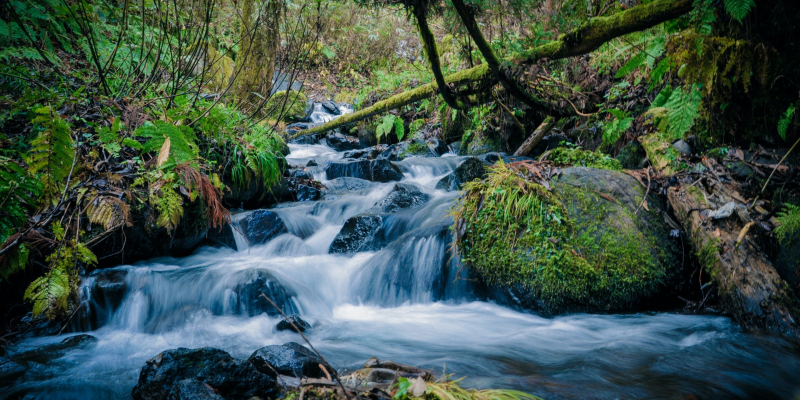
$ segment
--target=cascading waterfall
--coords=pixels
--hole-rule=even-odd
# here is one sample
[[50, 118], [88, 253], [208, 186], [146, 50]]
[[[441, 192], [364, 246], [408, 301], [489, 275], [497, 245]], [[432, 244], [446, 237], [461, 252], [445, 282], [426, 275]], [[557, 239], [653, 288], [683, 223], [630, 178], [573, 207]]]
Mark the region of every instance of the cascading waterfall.
[[[320, 166], [308, 168], [328, 189], [324, 201], [284, 204], [274, 209], [288, 231], [262, 244], [250, 245], [241, 233], [233, 232], [237, 249], [203, 248], [186, 258], [163, 258], [96, 272], [83, 280], [81, 292], [88, 309], [74, 324], [99, 339], [92, 345], [69, 350], [35, 369], [20, 384], [0, 390], [1, 398], [64, 398], [109, 399], [128, 398], [144, 362], [163, 350], [180, 347], [216, 347], [243, 359], [260, 346], [301, 340], [295, 333], [276, 331], [277, 312], [258, 295], [265, 292], [288, 314], [297, 314], [315, 326], [306, 335], [334, 366], [352, 370], [372, 356], [468, 376], [468, 386], [516, 388], [551, 398], [616, 398], [735, 397], [790, 397], [798, 387], [797, 374], [800, 369], [798, 345], [777, 337], [749, 335], [738, 331], [727, 318], [669, 313], [614, 315], [573, 315], [545, 318], [481, 300], [480, 290], [450, 251], [449, 209], [458, 194], [434, 189], [436, 182], [456, 167], [463, 157], [410, 158], [397, 163], [406, 175], [402, 183], [413, 185], [430, 199], [422, 206], [393, 213], [383, 218], [372, 249], [351, 254], [329, 254], [329, 248], [348, 218], [367, 212], [394, 190], [396, 183], [377, 183], [343, 178], [327, 181], [323, 166], [344, 156], [323, 145], [290, 145], [289, 164], [302, 165], [313, 159]], [[27, 339], [10, 351], [20, 353], [63, 340], [64, 336]], [[321, 123], [334, 118], [320, 107], [311, 117]], [[249, 211], [234, 215], [234, 225], [249, 215]]]

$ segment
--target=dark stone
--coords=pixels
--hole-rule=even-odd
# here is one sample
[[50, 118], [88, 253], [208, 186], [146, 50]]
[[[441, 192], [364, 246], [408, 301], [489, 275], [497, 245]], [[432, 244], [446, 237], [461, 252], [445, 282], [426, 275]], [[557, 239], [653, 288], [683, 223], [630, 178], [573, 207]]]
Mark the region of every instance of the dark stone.
[[348, 151], [343, 154], [343, 158], [358, 159], [367, 159], [372, 160], [377, 158], [380, 154], [380, 150], [375, 147], [363, 149]]
[[248, 398], [255, 396], [270, 399], [280, 391], [274, 372], [260, 372], [250, 363], [234, 359], [226, 352], [218, 349], [208, 348], [195, 349], [179, 348], [166, 351], [147, 361], [141, 371], [137, 385], [132, 390], [132, 397], [137, 400], [165, 400], [176, 384], [185, 380], [193, 378], [208, 385], [225, 398]]
[[0, 383], [8, 383], [13, 381], [24, 374], [28, 368], [10, 359], [4, 357], [0, 357]]
[[481, 179], [486, 176], [487, 173], [485, 164], [482, 161], [475, 157], [470, 157], [463, 162], [451, 173], [441, 179], [436, 185], [436, 189], [439, 189], [449, 191], [460, 190], [465, 183], [477, 179]]
[[622, 147], [622, 148], [616, 158], [621, 164], [624, 169], [640, 169], [645, 167], [647, 163], [647, 157], [644, 148], [636, 141], [632, 141]]
[[341, 230], [334, 239], [329, 249], [329, 253], [333, 254], [338, 253], [352, 253], [368, 249], [368, 246], [372, 243], [375, 236], [382, 226], [383, 220], [382, 216], [376, 215], [358, 215], [348, 219]]
[[94, 336], [87, 334], [79, 334], [67, 338], [58, 343], [49, 344], [36, 349], [12, 355], [11, 357], [15, 362], [24, 363], [35, 362], [33, 363], [45, 364], [50, 361], [64, 355], [68, 349], [79, 347], [84, 347], [96, 342], [97, 340]]
[[449, 153], [449, 148], [446, 143], [442, 140], [436, 139], [430, 139], [427, 143], [428, 148], [434, 155], [440, 156], [444, 154]]
[[361, 143], [357, 140], [359, 139], [336, 132], [331, 132], [325, 137], [326, 144], [332, 148], [337, 151], [343, 151], [359, 149], [361, 148]]
[[[310, 145], [317, 144], [320, 140], [318, 134], [313, 134], [309, 135], [305, 135], [293, 138], [288, 141], [288, 143], [293, 144]], [[293, 134], [297, 133], [301, 129], [290, 130], [287, 127], [287, 132]], [[301, 130], [305, 130], [305, 128]], [[295, 125], [297, 124], [292, 124]]]
[[297, 343], [291, 342], [284, 345], [277, 345], [267, 346], [257, 350], [252, 354], [248, 360], [258, 371], [270, 371], [273, 369], [282, 375], [301, 377], [319, 378], [325, 376], [319, 365], [325, 362], [312, 351]]
[[544, 152], [557, 148], [563, 147], [571, 140], [566, 136], [559, 133], [554, 133], [544, 137], [542, 141], [532, 150], [529, 156], [537, 160]]
[[307, 167], [318, 166], [318, 163], [314, 160], [309, 160], [306, 165]]
[[301, 179], [313, 179], [313, 174], [309, 171], [303, 168], [295, 168], [287, 170], [287, 176], [292, 178]]
[[679, 140], [672, 144], [672, 146], [683, 156], [691, 156], [692, 152], [692, 150], [689, 144], [682, 140]]
[[326, 101], [321, 103], [322, 107], [329, 113], [335, 115], [339, 115], [342, 113], [341, 112], [337, 104], [331, 101]]
[[779, 242], [774, 266], [780, 277], [786, 281], [792, 288], [800, 288], [800, 232], [794, 232], [787, 235], [783, 242]]
[[312, 100], [308, 100], [307, 104], [303, 112], [303, 117], [299, 120], [302, 122], [310, 122], [310, 118], [314, 110], [314, 103]]
[[276, 279], [272, 275], [265, 271], [258, 270], [250, 272], [252, 276], [250, 280], [244, 283], [238, 284], [234, 290], [238, 304], [238, 308], [244, 313], [251, 317], [265, 313], [271, 316], [276, 316], [280, 315], [277, 309], [262, 296], [262, 293], [267, 296], [285, 313], [298, 313], [291, 299], [295, 294], [288, 290]]
[[171, 388], [167, 396], [166, 400], [226, 400], [214, 391], [210, 386], [200, 379], [194, 378], [182, 380], [174, 384]]
[[418, 187], [412, 184], [398, 183], [390, 194], [376, 203], [376, 205], [369, 211], [387, 213], [392, 213], [400, 210], [414, 208], [418, 207], [426, 203], [430, 200], [430, 195], [421, 192]]
[[294, 197], [290, 189], [290, 185], [285, 178], [281, 178], [281, 181], [271, 187], [264, 185], [263, 181], [259, 179], [252, 179], [242, 187], [232, 181], [231, 177], [227, 176], [222, 180], [231, 192], [226, 192], [222, 202], [229, 208], [257, 209], [264, 208], [286, 201], [293, 201]]
[[233, 233], [233, 229], [230, 224], [226, 224], [220, 227], [213, 227], [209, 228], [207, 235], [202, 244], [203, 246], [222, 247], [230, 248], [236, 250], [236, 245], [235, 238]]
[[327, 182], [325, 191], [329, 194], [334, 194], [345, 193], [365, 189], [376, 185], [373, 182], [358, 178], [346, 177], [341, 177], [339, 178], [333, 179]]
[[[286, 128], [287, 131], [293, 130], [294, 131], [301, 130], [305, 130], [309, 129], [314, 126], [314, 124], [306, 121], [302, 121], [304, 122], [298, 122], [287, 125]], [[310, 136], [302, 136], [305, 137], [314, 136], [312, 135], [308, 135]], [[291, 141], [290, 141], [290, 143], [295, 143]]]
[[381, 182], [398, 181], [405, 177], [399, 167], [393, 163], [385, 159], [372, 160], [374, 161], [365, 160], [349, 161], [333, 162], [328, 165], [325, 170], [327, 179], [329, 180], [342, 177], [347, 177], [358, 178], [372, 181]]
[[738, 161], [733, 161], [726, 163], [726, 167], [737, 177], [742, 178], [748, 178], [756, 176], [755, 172], [750, 166], [743, 162], [736, 160]]
[[288, 232], [286, 226], [277, 213], [269, 210], [256, 210], [249, 215], [240, 222], [240, 226], [244, 235], [248, 240], [251, 246], [265, 243], [277, 236]]
[[313, 201], [317, 200], [321, 198], [321, 194], [320, 190], [314, 187], [304, 184], [300, 184], [297, 188], [297, 201]]
[[295, 314], [279, 322], [276, 327], [278, 331], [282, 331], [287, 330], [292, 332], [296, 332], [294, 326], [296, 326], [302, 333], [311, 328], [312, 326]]
[[505, 154], [497, 152], [491, 152], [478, 156], [479, 159], [488, 165], [492, 165], [503, 159], [503, 158]]

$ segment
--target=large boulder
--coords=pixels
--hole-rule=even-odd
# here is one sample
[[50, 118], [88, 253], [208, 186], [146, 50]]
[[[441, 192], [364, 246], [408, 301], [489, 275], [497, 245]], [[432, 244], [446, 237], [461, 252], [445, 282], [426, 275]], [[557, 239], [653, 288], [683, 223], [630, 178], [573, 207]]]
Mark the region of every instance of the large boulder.
[[472, 270], [495, 289], [493, 296], [500, 301], [547, 314], [590, 311], [616, 311], [638, 309], [652, 300], [673, 283], [679, 268], [678, 249], [662, 216], [666, 209], [662, 199], [650, 195], [644, 205], [645, 188], [633, 177], [617, 171], [578, 167], [566, 168], [549, 180], [546, 186], [526, 181], [517, 175], [501, 169], [491, 173], [503, 174], [498, 179], [488, 180], [466, 195], [457, 212], [463, 218], [455, 223], [460, 237], [460, 248], [470, 260]]
[[270, 298], [284, 313], [296, 313], [297, 311], [292, 299], [294, 293], [290, 291], [269, 273], [262, 270], [252, 270], [246, 272], [251, 274], [250, 279], [236, 286], [233, 291], [236, 296], [238, 311], [251, 317], [265, 313], [272, 316], [276, 316], [280, 314], [270, 302], [262, 296], [262, 293]]
[[283, 345], [275, 345], [267, 346], [257, 350], [249, 357], [248, 362], [252, 364], [258, 371], [276, 371], [280, 374], [289, 376], [318, 378], [326, 376], [319, 366], [325, 362], [312, 351], [297, 343], [291, 342]]
[[174, 384], [167, 395], [167, 400], [225, 400], [225, 398], [216, 393], [213, 388], [203, 381], [196, 378], [182, 380]]
[[[235, 359], [226, 352], [218, 349], [208, 348], [195, 349], [179, 348], [162, 352], [146, 362], [140, 373], [137, 385], [133, 389], [131, 395], [135, 400], [160, 400], [167, 399], [176, 384], [189, 386], [185, 391], [198, 387], [190, 383], [181, 383], [187, 379], [195, 379], [211, 387], [222, 397], [232, 399], [246, 399], [256, 396], [270, 399], [280, 391], [274, 372], [261, 372], [250, 363]], [[184, 388], [178, 387], [175, 395], [184, 392]]]
[[380, 159], [376, 160], [365, 160], [332, 162], [325, 169], [327, 179], [331, 180], [336, 178], [345, 177], [359, 178], [371, 181], [381, 182], [398, 181], [405, 177], [399, 167], [393, 163], [385, 159]]
[[340, 253], [352, 253], [360, 251], [369, 250], [373, 244], [376, 234], [382, 226], [383, 220], [383, 216], [379, 215], [358, 215], [348, 219], [345, 223], [343, 227], [334, 239], [329, 249], [329, 253], [333, 254]]
[[485, 177], [487, 173], [486, 166], [482, 161], [475, 157], [470, 157], [463, 162], [451, 173], [442, 178], [436, 185], [436, 189], [439, 189], [449, 191], [460, 190], [466, 182]]
[[280, 235], [288, 232], [287, 228], [285, 224], [278, 214], [273, 211], [267, 210], [256, 210], [239, 222], [244, 235], [248, 240], [251, 246], [256, 245], [263, 244]]

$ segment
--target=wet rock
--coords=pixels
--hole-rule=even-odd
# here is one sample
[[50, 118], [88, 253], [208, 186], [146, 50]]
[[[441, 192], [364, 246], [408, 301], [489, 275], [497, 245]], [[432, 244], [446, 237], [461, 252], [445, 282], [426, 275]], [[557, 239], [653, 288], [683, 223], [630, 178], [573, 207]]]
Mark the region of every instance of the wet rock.
[[24, 374], [28, 368], [10, 359], [4, 357], [0, 357], [0, 383], [8, 383], [13, 381]]
[[692, 152], [690, 145], [683, 140], [679, 140], [672, 144], [672, 146], [683, 156], [691, 156]]
[[49, 344], [36, 349], [12, 355], [10, 358], [16, 362], [21, 363], [28, 363], [32, 362], [41, 364], [45, 364], [51, 360], [61, 357], [70, 349], [80, 347], [85, 347], [98, 341], [94, 336], [87, 334], [79, 334], [67, 338], [58, 343]]
[[430, 152], [437, 156], [440, 156], [444, 154], [449, 153], [450, 150], [446, 143], [442, 140], [436, 139], [431, 139], [427, 141], [427, 146]]
[[252, 209], [265, 208], [286, 201], [293, 201], [293, 196], [290, 189], [290, 185], [284, 177], [279, 182], [271, 187], [265, 186], [262, 180], [258, 179], [252, 179], [243, 186], [234, 183], [230, 177], [226, 177], [223, 182], [230, 190], [230, 192], [226, 192], [222, 202], [229, 208], [235, 208]]
[[365, 159], [372, 160], [377, 158], [381, 153], [379, 149], [380, 148], [372, 147], [370, 148], [348, 151], [343, 154], [343, 158], [358, 159]]
[[329, 249], [329, 254], [344, 253], [352, 253], [360, 251], [367, 250], [372, 243], [375, 236], [382, 226], [383, 221], [383, 217], [378, 215], [358, 215], [348, 219], [341, 230], [334, 239]]
[[737, 177], [742, 178], [746, 178], [755, 177], [755, 172], [750, 166], [745, 163], [741, 161], [734, 161], [726, 163], [726, 167]]
[[297, 179], [313, 179], [313, 174], [309, 171], [303, 168], [295, 168], [287, 170], [286, 176]]
[[[133, 389], [131, 395], [135, 400], [158, 400], [167, 399], [175, 385], [187, 379], [195, 379], [215, 389], [222, 398], [249, 398], [255, 396], [271, 398], [280, 391], [274, 372], [260, 372], [250, 363], [234, 359], [226, 352], [218, 349], [208, 348], [195, 349], [179, 348], [166, 351], [147, 361], [141, 371], [137, 385]], [[189, 395], [193, 386], [187, 382], [183, 388], [179, 386], [176, 390], [176, 395], [185, 389]]]
[[347, 177], [358, 178], [372, 181], [381, 182], [398, 181], [405, 177], [399, 167], [393, 163], [385, 159], [372, 160], [374, 161], [365, 160], [334, 162], [330, 163], [325, 169], [327, 180], [343, 177]]
[[309, 160], [306, 165], [306, 167], [318, 166], [318, 163], [314, 160]]
[[209, 228], [205, 239], [202, 241], [201, 246], [224, 247], [236, 250], [236, 244], [232, 226], [230, 224], [226, 224], [220, 227], [213, 227]]
[[300, 332], [304, 332], [312, 327], [312, 326], [295, 314], [286, 318], [278, 323], [276, 328], [278, 331], [282, 331], [287, 330], [292, 332], [296, 332], [295, 325]]
[[645, 167], [647, 163], [647, 155], [642, 146], [637, 141], [632, 141], [623, 146], [616, 158], [621, 164], [624, 169], [640, 169]]
[[312, 100], [308, 100], [306, 106], [303, 111], [302, 117], [300, 119], [301, 122], [310, 122], [310, 118], [313, 113], [314, 109], [314, 103]]
[[784, 241], [778, 243], [777, 255], [773, 264], [779, 275], [793, 288], [800, 288], [800, 232], [794, 232], [786, 236]]
[[[316, 144], [320, 141], [318, 134], [312, 134], [310, 135], [306, 135], [293, 138], [288, 141], [288, 143], [293, 144], [311, 145]], [[291, 134], [295, 134], [301, 130], [299, 127], [290, 131], [288, 126], [286, 131]], [[300, 125], [299, 124], [293, 124], [289, 126]], [[309, 129], [307, 128], [302, 128], [302, 130]], [[302, 125], [308, 125], [307, 123]]]
[[321, 103], [322, 106], [325, 110], [331, 114], [335, 115], [339, 115], [341, 114], [341, 110], [339, 108], [337, 104], [331, 101], [326, 101]]
[[321, 198], [321, 191], [314, 187], [304, 184], [300, 184], [297, 188], [297, 201], [313, 201], [317, 200]]
[[297, 343], [291, 342], [283, 345], [277, 345], [267, 346], [257, 350], [252, 354], [248, 360], [258, 371], [270, 371], [273, 369], [282, 375], [301, 377], [319, 378], [325, 376], [319, 364], [324, 364], [323, 360], [312, 351]]
[[[400, 161], [404, 159], [408, 156], [415, 155], [415, 153], [409, 150], [410, 142], [402, 142], [400, 143], [393, 144], [384, 149], [377, 157], [377, 159], [392, 161]], [[425, 144], [421, 143], [423, 147], [423, 155], [427, 155], [427, 149]]]
[[267, 296], [285, 313], [298, 313], [291, 299], [295, 295], [288, 290], [276, 279], [272, 275], [265, 271], [259, 270], [248, 271], [251, 275], [250, 279], [236, 286], [234, 291], [240, 312], [251, 317], [265, 313], [271, 316], [278, 316], [280, 314], [273, 305], [262, 296], [262, 293]]
[[200, 379], [194, 378], [182, 380], [174, 384], [171, 388], [166, 398], [168, 400], [225, 400], [225, 398], [216, 393], [213, 388]]
[[334, 194], [345, 193], [369, 188], [376, 185], [373, 182], [362, 179], [349, 177], [339, 177], [331, 180], [327, 182], [325, 192], [328, 194]]
[[265, 243], [277, 236], [288, 232], [286, 226], [277, 213], [269, 210], [256, 210], [249, 215], [240, 222], [240, 226], [244, 235], [248, 240], [251, 246]]
[[377, 213], [391, 213], [406, 209], [415, 208], [427, 203], [430, 199], [430, 195], [421, 192], [419, 188], [413, 184], [401, 183], [397, 183], [391, 193], [376, 203], [376, 205], [369, 211]]
[[362, 147], [358, 139], [354, 137], [349, 136], [336, 132], [331, 132], [325, 137], [326, 144], [332, 148], [337, 151], [343, 151], [359, 149]]
[[470, 157], [463, 162], [451, 173], [441, 179], [436, 185], [436, 189], [439, 189], [449, 191], [460, 190], [466, 182], [485, 177], [487, 173], [485, 164], [479, 159], [475, 157]]

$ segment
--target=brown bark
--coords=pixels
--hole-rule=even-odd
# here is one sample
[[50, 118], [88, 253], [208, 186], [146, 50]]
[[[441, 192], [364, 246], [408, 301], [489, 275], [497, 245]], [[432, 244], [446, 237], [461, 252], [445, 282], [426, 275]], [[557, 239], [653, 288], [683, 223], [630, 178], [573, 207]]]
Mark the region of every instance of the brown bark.
[[551, 117], [546, 117], [544, 120], [536, 129], [515, 152], [513, 156], [526, 156], [541, 142], [544, 137], [552, 128], [556, 121]]
[[[709, 208], [705, 198], [721, 198], [725, 201], [734, 201], [737, 194], [720, 183], [714, 182], [713, 197], [700, 187], [686, 184], [668, 189], [667, 197], [678, 219], [688, 233], [702, 266], [714, 279], [724, 310], [737, 322], [746, 328], [763, 329], [799, 338], [798, 321], [800, 317], [794, 296], [787, 290], [788, 286], [779, 276], [776, 270], [758, 246], [750, 240], [744, 228], [749, 224], [735, 214], [723, 219], [712, 219], [701, 215], [702, 211]], [[740, 233], [746, 233], [738, 244]]]

